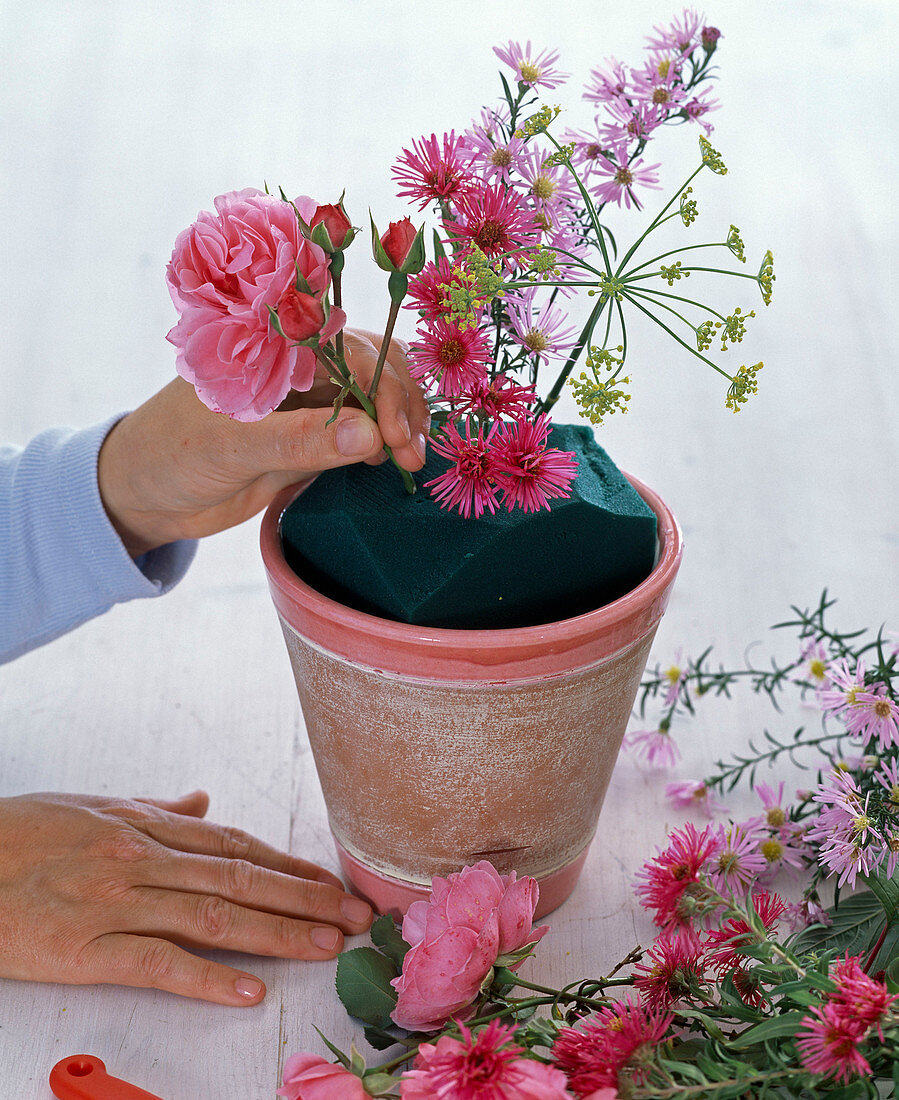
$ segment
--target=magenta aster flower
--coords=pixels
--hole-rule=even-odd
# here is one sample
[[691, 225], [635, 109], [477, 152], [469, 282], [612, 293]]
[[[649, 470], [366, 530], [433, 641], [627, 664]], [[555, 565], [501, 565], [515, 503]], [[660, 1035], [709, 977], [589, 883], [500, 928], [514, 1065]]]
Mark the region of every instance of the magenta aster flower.
[[498, 501], [494, 475], [495, 458], [491, 450], [491, 443], [499, 424], [493, 423], [485, 436], [483, 424], [479, 426], [477, 436], [472, 439], [470, 422], [467, 422], [465, 437], [461, 436], [455, 423], [448, 424], [444, 437], [431, 441], [431, 449], [451, 460], [449, 470], [425, 484], [443, 507], [456, 508], [464, 518], [481, 516], [486, 509], [495, 514]]
[[899, 1001], [899, 994], [890, 994], [884, 984], [869, 976], [862, 967], [860, 957], [849, 956], [848, 950], [842, 959], [835, 960], [830, 972], [831, 979], [837, 983], [837, 990], [829, 996], [830, 1002], [839, 1007], [848, 1018], [862, 1023], [868, 1028], [875, 1028], [883, 1042], [882, 1020], [892, 1004]]
[[538, 291], [537, 287], [527, 290], [514, 298], [507, 299], [507, 310], [511, 325], [513, 339], [533, 355], [538, 362], [566, 355], [576, 341], [577, 328], [567, 323], [569, 318], [562, 309], [548, 300], [538, 310], [535, 301]]
[[664, 850], [658, 849], [655, 857], [645, 863], [637, 875], [636, 892], [644, 908], [653, 912], [654, 923], [663, 928], [690, 925], [696, 902], [703, 894], [700, 879], [701, 873], [707, 869], [707, 862], [716, 855], [718, 842], [710, 825], [699, 834], [691, 822], [669, 833], [669, 844]]
[[438, 318], [428, 327], [418, 329], [419, 340], [410, 345], [408, 355], [411, 375], [418, 380], [428, 379], [433, 382], [442, 395], [450, 397], [460, 395], [487, 378], [486, 366], [491, 354], [486, 335], [479, 329], [473, 327], [461, 328], [458, 324]]
[[[760, 943], [759, 937], [746, 920], [732, 917], [727, 919], [720, 928], [711, 930], [706, 935], [705, 946], [713, 967], [723, 974], [742, 966], [747, 957], [741, 949]], [[752, 893], [749, 903], [761, 920], [767, 935], [774, 931], [778, 922], [787, 910], [787, 906], [777, 894], [761, 890]]]
[[650, 1009], [657, 1012], [666, 1010], [679, 1001], [697, 999], [708, 985], [703, 946], [698, 936], [690, 929], [684, 929], [675, 934], [666, 933], [658, 937], [647, 953], [647, 961], [635, 965], [634, 972], [642, 976], [635, 979], [634, 986], [640, 993], [644, 1004]]
[[524, 1049], [510, 1041], [515, 1028], [494, 1020], [475, 1034], [460, 1024], [461, 1040], [444, 1035], [434, 1044], [420, 1044], [413, 1069], [403, 1074], [400, 1094], [403, 1100], [434, 1100], [439, 1097], [450, 1100], [567, 1100], [566, 1078], [562, 1070], [522, 1056]]
[[443, 223], [447, 233], [460, 242], [471, 241], [488, 257], [505, 256], [538, 246], [540, 242], [540, 225], [534, 212], [527, 209], [518, 194], [499, 185], [485, 185], [457, 197], [455, 207], [459, 220]]
[[661, 726], [653, 730], [649, 729], [632, 731], [627, 734], [623, 743], [626, 748], [632, 751], [636, 758], [644, 761], [653, 767], [663, 768], [674, 767], [681, 758], [680, 752], [667, 727]]
[[562, 1028], [552, 1048], [552, 1056], [555, 1063], [566, 1075], [570, 1091], [581, 1100], [604, 1088], [617, 1088], [621, 1072], [627, 1070], [629, 1080], [638, 1085], [644, 1082], [654, 1048], [667, 1032], [673, 1019], [670, 1013], [653, 1010], [628, 997], [617, 1004], [605, 1008], [571, 1028]]
[[766, 859], [759, 849], [760, 836], [757, 820], [739, 824], [719, 825], [717, 835], [717, 851], [710, 863], [710, 879], [717, 892], [725, 895], [742, 896], [746, 894], [758, 876], [767, 870]]
[[711, 818], [715, 812], [723, 812], [726, 807], [712, 793], [703, 781], [680, 781], [666, 785], [665, 795], [673, 805], [679, 808], [698, 808], [706, 817]]
[[516, 505], [526, 512], [535, 512], [543, 508], [549, 508], [549, 499], [569, 496], [569, 486], [577, 475], [577, 464], [574, 460], [574, 452], [565, 452], [546, 446], [551, 422], [545, 413], [533, 420], [502, 421], [494, 449], [495, 457], [494, 476], [503, 493], [503, 503], [510, 512]]
[[660, 185], [656, 171], [658, 164], [644, 166], [642, 158], [630, 159], [626, 144], [622, 143], [615, 147], [612, 158], [602, 153], [595, 163], [594, 173], [602, 182], [592, 183], [591, 190], [599, 202], [614, 202], [619, 205], [624, 204], [628, 209], [632, 205], [638, 210], [643, 209], [633, 190], [636, 185], [658, 189]]
[[419, 202], [419, 209], [423, 210], [433, 201], [455, 201], [465, 192], [472, 180], [469, 166], [470, 155], [461, 136], [457, 137], [452, 131], [439, 140], [435, 134], [412, 142], [412, 149], [404, 149], [392, 171], [393, 177], [401, 186], [397, 194]]
[[535, 55], [530, 40], [523, 47], [517, 42], [510, 40], [505, 47], [493, 47], [493, 51], [497, 57], [514, 71], [516, 80], [532, 87], [554, 88], [563, 83], [569, 75], [553, 68], [559, 57], [559, 50], [546, 49]]
[[486, 377], [481, 379], [461, 396], [458, 411], [462, 413], [481, 411], [492, 419], [499, 420], [507, 417], [515, 419], [529, 416], [536, 399], [536, 391], [533, 385], [523, 386], [515, 382], [509, 374], [499, 373], [492, 378]]
[[462, 288], [463, 284], [460, 275], [448, 258], [442, 257], [435, 262], [428, 262], [419, 274], [409, 279], [409, 294], [403, 308], [416, 309], [427, 321], [432, 321], [451, 312], [447, 296], [452, 287]]
[[834, 1005], [826, 1002], [823, 1007], [815, 1007], [800, 1023], [796, 1046], [802, 1066], [811, 1072], [834, 1077], [836, 1082], [847, 1082], [854, 1077], [871, 1074], [871, 1066], [857, 1048], [866, 1031], [864, 1024], [848, 1018]]

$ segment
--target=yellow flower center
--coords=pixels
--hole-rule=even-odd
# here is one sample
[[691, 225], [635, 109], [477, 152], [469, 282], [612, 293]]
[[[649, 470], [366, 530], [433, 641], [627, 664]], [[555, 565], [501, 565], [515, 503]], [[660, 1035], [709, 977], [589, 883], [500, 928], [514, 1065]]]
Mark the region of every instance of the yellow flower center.
[[657, 71], [662, 78], [667, 77], [671, 63], [671, 59], [662, 59], [657, 66]]
[[826, 664], [821, 658], [816, 658], [811, 661], [809, 667], [810, 674], [815, 678], [819, 680], [823, 680], [826, 672]]
[[546, 351], [549, 345], [543, 333], [538, 329], [531, 329], [524, 337], [524, 343], [530, 350], [537, 353]]
[[889, 700], [885, 698], [879, 698], [873, 707], [875, 715], [879, 718], [888, 718], [890, 715], [890, 709]]
[[771, 838], [761, 844], [760, 849], [761, 853], [769, 863], [775, 862], [783, 856], [784, 848], [782, 844], [775, 838]]
[[537, 176], [534, 180], [530, 189], [532, 194], [538, 199], [544, 201], [550, 200], [553, 196], [556, 190], [556, 184], [551, 178], [544, 176]]
[[860, 814], [853, 820], [853, 830], [858, 833], [862, 833], [871, 826], [871, 820], [866, 814]]
[[653, 92], [653, 104], [660, 105], [668, 102], [669, 98], [669, 93], [667, 89], [662, 87], [656, 87]]
[[786, 822], [786, 815], [782, 808], [778, 807], [770, 807], [766, 812], [766, 819], [769, 825], [773, 827], [780, 827]]
[[718, 865], [720, 870], [725, 873], [733, 869], [739, 862], [736, 854], [732, 851], [724, 851], [718, 858]]
[[512, 157], [508, 149], [504, 147], [499, 147], [494, 150], [489, 159], [490, 162], [493, 166], [501, 168], [508, 168], [512, 162]]
[[528, 83], [532, 83], [540, 79], [541, 75], [541, 69], [528, 60], [522, 59], [519, 63], [519, 69], [522, 81]]
[[617, 183], [628, 187], [633, 181], [633, 174], [625, 167], [619, 167], [615, 174], [615, 179]]
[[899, 784], [897, 784], [892, 786], [889, 793], [889, 801], [899, 806]]
[[665, 676], [669, 683], [673, 684], [677, 683], [681, 676], [681, 669], [677, 666], [673, 665], [665, 672]]

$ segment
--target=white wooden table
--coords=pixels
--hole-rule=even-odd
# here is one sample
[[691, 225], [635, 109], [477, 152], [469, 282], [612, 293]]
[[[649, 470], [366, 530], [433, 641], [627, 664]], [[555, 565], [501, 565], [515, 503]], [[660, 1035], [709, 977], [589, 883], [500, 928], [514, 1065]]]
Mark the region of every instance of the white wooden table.
[[[515, 37], [562, 49], [573, 125], [590, 121], [577, 96], [591, 66], [611, 55], [636, 64], [644, 33], [676, 12], [660, 2], [540, 4], [526, 0], [441, 6], [341, 1], [295, 4], [157, 0], [154, 5], [7, 0], [0, 12], [5, 63], [0, 89], [3, 270], [0, 438], [19, 443], [52, 424], [88, 425], [139, 403], [172, 376], [173, 352], [163, 339], [174, 318], [162, 276], [175, 235], [220, 192], [264, 182], [331, 201], [343, 190], [356, 223], [402, 215], [387, 171], [402, 144], [423, 133], [463, 126], [498, 89], [491, 46]], [[825, 584], [840, 601], [837, 621], [846, 626], [897, 624], [897, 421], [893, 122], [896, 7], [890, 0], [763, 2], [718, 1], [706, 14], [723, 32], [715, 143], [730, 166], [726, 180], [703, 174], [698, 232], [739, 224], [753, 258], [771, 246], [777, 264], [774, 303], [751, 326], [742, 363], [765, 359], [759, 394], [738, 418], [725, 410], [718, 380], [646, 328], [632, 335], [634, 395], [630, 416], [611, 423], [601, 438], [618, 462], [663, 493], [687, 533], [684, 566], [655, 650], [661, 662], [714, 641], [722, 660], [734, 661], [795, 603], [812, 604]], [[168, 796], [202, 785], [212, 793], [211, 815], [334, 869], [336, 863], [288, 664], [258, 555], [256, 521], [205, 543], [187, 579], [166, 599], [127, 605], [0, 670], [0, 795], [46, 789]], [[232, 1011], [149, 991], [0, 982], [0, 1095], [49, 1100], [48, 1069], [68, 1053], [97, 1053], [113, 1072], [171, 1100], [271, 1097], [283, 1055], [301, 1048], [326, 1053], [312, 1024], [343, 1045], [355, 1034], [333, 994], [334, 965], [252, 960], [270, 993], [259, 1008]], [[621, 758], [582, 880], [527, 971], [538, 980], [560, 981], [605, 970], [651, 931], [630, 890], [634, 873], [680, 816], [660, 796], [666, 778]], [[700, 777], [714, 758], [775, 721], [754, 698], [707, 709], [681, 739], [685, 757], [676, 777]], [[375, 329], [384, 317], [382, 291], [367, 260], [364, 236], [349, 260], [346, 294], [353, 323]], [[693, 160], [694, 135], [674, 130], [658, 141], [667, 186], [676, 186]]]

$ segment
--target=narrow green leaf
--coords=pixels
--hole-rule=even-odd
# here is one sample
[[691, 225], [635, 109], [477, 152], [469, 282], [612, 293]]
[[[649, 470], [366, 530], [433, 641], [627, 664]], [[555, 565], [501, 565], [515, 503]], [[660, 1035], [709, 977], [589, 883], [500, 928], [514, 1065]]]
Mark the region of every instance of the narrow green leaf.
[[799, 1011], [791, 1011], [760, 1023], [748, 1029], [726, 1044], [729, 1049], [741, 1049], [769, 1039], [794, 1034], [805, 1014]]
[[338, 958], [336, 981], [337, 993], [349, 1015], [376, 1026], [389, 1026], [390, 1014], [396, 1005], [397, 994], [390, 984], [391, 979], [397, 975], [392, 961], [373, 948], [359, 947], [342, 953]]
[[322, 1040], [331, 1052], [336, 1056], [339, 1061], [345, 1068], [349, 1069], [350, 1065], [350, 1061], [349, 1057], [331, 1042], [320, 1030], [317, 1026], [312, 1025], [317, 1032]]

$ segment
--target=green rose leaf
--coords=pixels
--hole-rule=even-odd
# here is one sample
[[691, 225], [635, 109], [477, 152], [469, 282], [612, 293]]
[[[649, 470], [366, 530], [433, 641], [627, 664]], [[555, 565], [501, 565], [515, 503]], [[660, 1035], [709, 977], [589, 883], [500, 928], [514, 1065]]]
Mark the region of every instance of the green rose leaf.
[[383, 915], [377, 919], [371, 927], [370, 934], [373, 943], [396, 964], [397, 971], [401, 970], [406, 953], [410, 948], [408, 943], [403, 939], [399, 928], [390, 915]]
[[338, 958], [336, 981], [336, 989], [339, 997], [349, 1015], [376, 1026], [389, 1026], [390, 1014], [396, 1006], [397, 994], [389, 982], [397, 975], [393, 961], [371, 947], [359, 947], [343, 953]]

